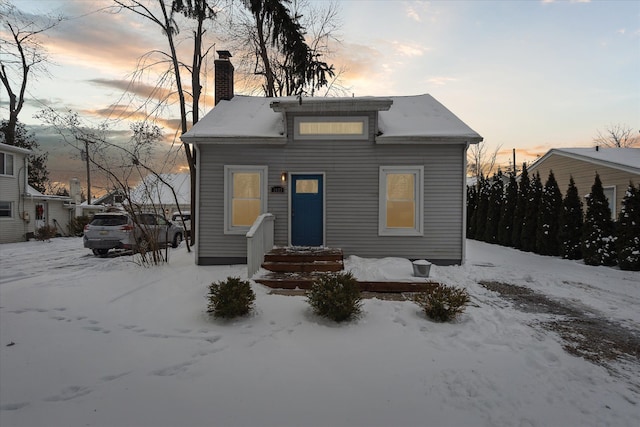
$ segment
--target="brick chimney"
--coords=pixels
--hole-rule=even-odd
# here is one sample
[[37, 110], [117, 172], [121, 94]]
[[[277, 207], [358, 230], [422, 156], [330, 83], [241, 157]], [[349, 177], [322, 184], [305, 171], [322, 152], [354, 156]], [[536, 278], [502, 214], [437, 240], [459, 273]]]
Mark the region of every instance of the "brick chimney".
[[215, 92], [215, 106], [222, 100], [231, 100], [234, 95], [234, 68], [230, 60], [232, 56], [230, 52], [225, 50], [216, 51], [219, 56], [219, 58], [214, 61], [215, 74], [214, 78]]

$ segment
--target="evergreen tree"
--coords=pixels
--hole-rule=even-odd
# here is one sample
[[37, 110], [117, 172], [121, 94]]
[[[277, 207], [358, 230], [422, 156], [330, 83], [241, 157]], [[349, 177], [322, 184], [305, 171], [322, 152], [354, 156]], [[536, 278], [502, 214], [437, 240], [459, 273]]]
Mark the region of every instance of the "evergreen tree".
[[513, 217], [512, 234], [512, 243], [515, 248], [522, 249], [521, 237], [522, 227], [523, 226], [526, 209], [526, 204], [528, 197], [528, 193], [530, 185], [526, 163], [523, 163], [518, 190], [518, 196]]
[[16, 124], [13, 137], [14, 137], [13, 143], [9, 143], [9, 138], [5, 137], [9, 134], [9, 122], [3, 119], [0, 125], [0, 133], [3, 134], [5, 143], [27, 149], [32, 150], [32, 153], [28, 155], [28, 183], [37, 190], [43, 194], [46, 190], [46, 185], [49, 180], [49, 172], [46, 165], [48, 153], [36, 154], [39, 149], [39, 144], [32, 133], [29, 133], [24, 124], [20, 122]]
[[560, 255], [566, 259], [582, 259], [581, 244], [581, 239], [583, 223], [583, 205], [579, 197], [578, 191], [572, 176], [571, 175], [566, 195], [563, 201], [560, 225]]
[[622, 270], [640, 271], [640, 184], [637, 190], [631, 181], [622, 201], [622, 207], [617, 228], [617, 239], [618, 261], [619, 265]]
[[488, 205], [489, 201], [489, 182], [482, 174], [479, 179], [479, 183], [477, 199], [477, 207], [474, 221], [475, 227], [475, 240], [482, 240], [484, 236], [486, 226]]
[[513, 246], [512, 240], [514, 217], [518, 196], [518, 185], [515, 178], [515, 173], [510, 173], [509, 180], [504, 194], [503, 203], [498, 230], [498, 243], [504, 246]]
[[556, 256], [560, 254], [559, 234], [560, 226], [560, 218], [562, 210], [562, 195], [552, 170], [549, 175], [542, 192], [540, 202], [540, 206], [538, 211], [536, 237], [536, 250], [538, 254]]
[[467, 215], [466, 219], [467, 223], [467, 238], [474, 239], [475, 235], [475, 228], [474, 223], [477, 206], [477, 190], [475, 185], [467, 186]]
[[530, 183], [521, 235], [521, 249], [528, 252], [536, 252], [536, 241], [537, 219], [542, 190], [542, 186], [539, 173], [536, 173]]
[[498, 229], [502, 207], [502, 203], [504, 191], [503, 178], [502, 170], [498, 169], [497, 173], [495, 173], [492, 179], [489, 191], [489, 200], [488, 204], [486, 226], [483, 240], [489, 243], [497, 243]]
[[596, 172], [595, 180], [590, 193], [587, 197], [587, 207], [582, 238], [582, 252], [585, 264], [592, 265], [603, 265], [610, 266], [615, 265], [616, 261], [614, 228], [614, 224], [611, 218], [611, 212], [608, 201], [604, 193], [601, 181], [599, 176]]

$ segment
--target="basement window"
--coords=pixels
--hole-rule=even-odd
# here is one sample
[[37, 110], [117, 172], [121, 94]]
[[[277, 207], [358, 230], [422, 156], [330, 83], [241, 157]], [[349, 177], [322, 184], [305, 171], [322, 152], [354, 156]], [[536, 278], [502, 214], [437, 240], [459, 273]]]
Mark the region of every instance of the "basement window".
[[312, 139], [316, 140], [321, 139], [357, 139], [362, 140], [368, 138], [368, 117], [364, 116], [329, 116], [325, 117], [294, 117], [294, 138], [299, 140]]

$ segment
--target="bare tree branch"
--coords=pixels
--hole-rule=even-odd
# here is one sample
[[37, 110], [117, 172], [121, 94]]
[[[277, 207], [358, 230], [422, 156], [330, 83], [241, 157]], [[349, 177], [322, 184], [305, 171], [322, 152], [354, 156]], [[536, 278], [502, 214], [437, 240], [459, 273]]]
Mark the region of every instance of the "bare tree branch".
[[628, 148], [636, 146], [640, 146], [640, 134], [627, 125], [618, 123], [619, 124], [611, 124], [603, 131], [598, 130], [596, 136], [593, 141], [597, 146], [616, 148]]

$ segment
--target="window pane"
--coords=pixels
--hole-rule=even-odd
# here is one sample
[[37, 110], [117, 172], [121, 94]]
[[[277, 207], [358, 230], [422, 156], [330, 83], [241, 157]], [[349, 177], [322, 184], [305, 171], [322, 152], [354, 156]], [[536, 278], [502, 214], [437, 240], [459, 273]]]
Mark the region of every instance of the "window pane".
[[13, 175], [13, 155], [9, 154], [5, 154], [5, 174], [8, 175]]
[[258, 216], [259, 216], [261, 204], [260, 199], [234, 199], [232, 202], [232, 226], [252, 226]]
[[387, 176], [387, 200], [407, 199], [414, 200], [414, 174], [397, 174], [389, 173]]
[[319, 122], [300, 122], [299, 127], [299, 135], [360, 135], [364, 134], [364, 125], [363, 121], [345, 122], [317, 121]]
[[296, 180], [296, 193], [299, 194], [303, 193], [312, 194], [318, 194], [318, 180], [314, 179], [310, 180]]
[[412, 201], [400, 201], [396, 202], [392, 201], [387, 201], [387, 210], [386, 214], [387, 220], [386, 226], [389, 228], [415, 228], [415, 203]]
[[5, 155], [4, 153], [0, 153], [0, 174], [5, 174]]
[[260, 198], [260, 173], [233, 173], [233, 198]]
[[1, 201], [0, 202], [0, 217], [11, 217], [11, 202]]

